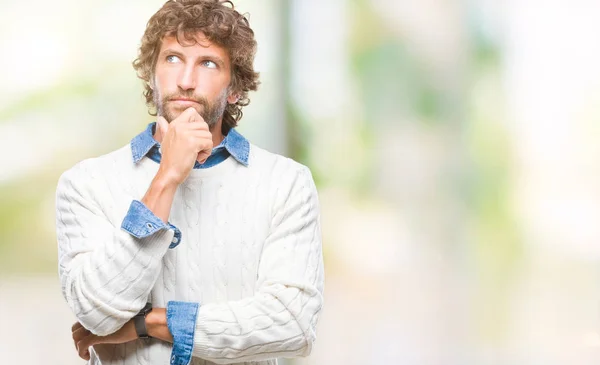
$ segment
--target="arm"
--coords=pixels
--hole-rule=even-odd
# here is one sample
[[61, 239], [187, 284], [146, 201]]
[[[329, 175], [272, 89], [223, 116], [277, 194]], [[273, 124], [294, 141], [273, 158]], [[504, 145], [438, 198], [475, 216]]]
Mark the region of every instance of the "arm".
[[[133, 319], [127, 322], [118, 330], [114, 333], [106, 336], [100, 336], [93, 334], [77, 321], [72, 327], [72, 336], [74, 344], [79, 356], [86, 361], [90, 359], [89, 347], [98, 344], [117, 344], [126, 343], [138, 339]], [[173, 343], [173, 339], [167, 327], [166, 312], [166, 308], [155, 308], [146, 316], [146, 325], [149, 335], [155, 338], [162, 340], [166, 342]]]
[[[281, 190], [282, 194], [275, 206], [271, 232], [264, 245], [260, 263], [256, 294], [252, 297], [223, 303], [211, 303], [198, 307], [198, 303], [169, 302], [167, 308], [154, 308], [146, 318], [146, 325], [150, 336], [173, 344], [172, 364], [188, 364], [192, 355], [221, 364], [269, 359], [277, 357], [307, 356], [311, 351], [316, 335], [317, 318], [322, 306], [323, 280], [323, 269], [317, 193], [309, 171], [303, 169], [288, 189]], [[90, 335], [81, 327], [72, 334], [81, 357], [87, 360], [87, 347], [99, 343], [122, 343], [137, 339], [132, 320], [118, 332], [103, 338]]]
[[281, 196], [276, 197], [271, 231], [265, 242], [260, 261], [255, 295], [241, 300], [200, 305], [193, 325], [190, 330], [189, 323], [169, 314], [173, 311], [182, 311], [183, 318], [191, 317], [179, 303], [170, 302], [167, 311], [169, 329], [175, 340], [174, 348], [177, 347], [178, 335], [183, 334], [185, 339], [191, 334], [193, 339], [193, 352], [189, 354], [174, 351], [174, 355], [183, 357], [178, 363], [187, 363], [190, 355], [221, 364], [269, 359], [277, 357], [307, 356], [311, 351], [316, 335], [316, 324], [323, 300], [323, 266], [319, 218], [319, 207], [316, 189], [308, 169], [302, 168], [286, 189], [280, 189]]
[[189, 108], [169, 124], [162, 116], [158, 118], [159, 136], [163, 149], [163, 154], [158, 172], [141, 202], [133, 201], [122, 225], [123, 230], [115, 228], [108, 220], [93, 194], [101, 189], [93, 189], [94, 180], [82, 164], [62, 175], [57, 188], [57, 231], [59, 254], [59, 273], [63, 295], [82, 326], [98, 336], [106, 336], [117, 331], [142, 308], [159, 274], [163, 257], [171, 244], [179, 244], [179, 231], [174, 242], [174, 227], [166, 224], [177, 187], [189, 174], [197, 157], [209, 154], [212, 148], [212, 136], [207, 125], [193, 107]]
[[81, 164], [61, 175], [57, 188], [56, 215], [57, 235], [59, 255], [59, 273], [63, 295], [79, 322], [93, 333], [101, 336], [111, 334], [120, 328], [142, 308], [160, 272], [161, 259], [168, 249], [174, 234], [173, 230], [161, 229], [145, 237], [136, 237], [121, 229], [114, 227], [105, 216], [94, 195], [93, 181], [85, 169], [85, 164]]

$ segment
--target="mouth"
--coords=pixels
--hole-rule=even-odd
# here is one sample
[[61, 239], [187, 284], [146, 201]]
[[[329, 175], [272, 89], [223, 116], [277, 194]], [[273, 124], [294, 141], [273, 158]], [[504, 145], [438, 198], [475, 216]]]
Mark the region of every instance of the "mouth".
[[169, 100], [173, 102], [184, 103], [198, 103], [197, 101], [193, 99], [183, 98], [174, 98]]

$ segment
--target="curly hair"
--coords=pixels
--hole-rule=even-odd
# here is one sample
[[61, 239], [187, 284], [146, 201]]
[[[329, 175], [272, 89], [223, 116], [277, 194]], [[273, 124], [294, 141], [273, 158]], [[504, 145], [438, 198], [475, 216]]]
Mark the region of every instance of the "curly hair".
[[[202, 32], [210, 42], [226, 49], [231, 61], [231, 78], [230, 91], [239, 97], [235, 104], [228, 104], [223, 115], [223, 130], [228, 130], [236, 125], [243, 115], [242, 108], [249, 104], [248, 92], [257, 90], [259, 83], [259, 73], [255, 72], [253, 66], [257, 45], [253, 32], [246, 17], [238, 12], [231, 1], [209, 0], [169, 0], [149, 20], [139, 48], [138, 57], [132, 64], [137, 73], [138, 77], [144, 81], [144, 94], [148, 108], [156, 108], [154, 101], [154, 91], [151, 86], [158, 57], [164, 36], [176, 36], [179, 43], [183, 45], [192, 45], [196, 43], [194, 36], [198, 32]], [[156, 111], [149, 110], [149, 115], [156, 115]]]

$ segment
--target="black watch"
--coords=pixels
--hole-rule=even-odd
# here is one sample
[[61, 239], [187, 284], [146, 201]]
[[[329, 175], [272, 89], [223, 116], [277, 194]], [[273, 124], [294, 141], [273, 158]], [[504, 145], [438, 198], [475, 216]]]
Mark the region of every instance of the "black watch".
[[139, 338], [153, 338], [148, 335], [146, 326], [145, 319], [148, 313], [152, 311], [152, 305], [149, 301], [140, 312], [134, 316], [134, 323], [136, 332]]

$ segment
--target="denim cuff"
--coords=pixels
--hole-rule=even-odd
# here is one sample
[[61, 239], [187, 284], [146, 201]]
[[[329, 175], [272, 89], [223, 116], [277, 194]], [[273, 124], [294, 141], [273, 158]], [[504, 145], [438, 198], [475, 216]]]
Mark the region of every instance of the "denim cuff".
[[141, 202], [137, 200], [133, 200], [127, 213], [122, 223], [121, 228], [137, 238], [145, 238], [157, 232], [162, 229], [173, 229], [175, 233], [169, 248], [174, 248], [181, 242], [181, 233], [179, 229], [170, 223], [166, 224], [159, 218]]
[[196, 321], [199, 305], [198, 303], [169, 301], [167, 305], [167, 326], [173, 338], [173, 347], [169, 365], [185, 365], [189, 364], [191, 360], [194, 342], [194, 336], [196, 325]]

